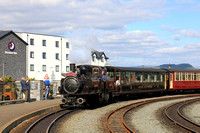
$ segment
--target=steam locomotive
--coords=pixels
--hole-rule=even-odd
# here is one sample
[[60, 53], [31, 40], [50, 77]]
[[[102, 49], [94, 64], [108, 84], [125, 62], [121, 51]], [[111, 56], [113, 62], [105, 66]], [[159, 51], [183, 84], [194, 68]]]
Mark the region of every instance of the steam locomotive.
[[[63, 96], [61, 107], [65, 107], [74, 106], [72, 107], [81, 106], [94, 105], [100, 103], [106, 103], [112, 100], [112, 98], [124, 95], [136, 95], [140, 93], [156, 93], [167, 92], [172, 91], [173, 92], [189, 90], [198, 91], [200, 90], [200, 69], [190, 69], [192, 70], [186, 69], [182, 70], [178, 69], [172, 69], [150, 68], [141, 68], [123, 67], [105, 66], [105, 67], [89, 65], [83, 65], [75, 66], [75, 64], [70, 64], [70, 68], [71, 72], [64, 74], [65, 77], [61, 79], [61, 86], [59, 87], [59, 91]], [[107, 80], [106, 83], [101, 80], [102, 72], [106, 73]]]

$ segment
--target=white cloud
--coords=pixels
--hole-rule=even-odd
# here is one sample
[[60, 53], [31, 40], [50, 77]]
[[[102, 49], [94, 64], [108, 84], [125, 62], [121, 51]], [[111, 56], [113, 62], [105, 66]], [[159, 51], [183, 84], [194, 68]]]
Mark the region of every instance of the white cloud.
[[180, 30], [179, 29], [178, 27], [165, 25], [161, 25], [161, 27], [160, 25], [161, 29], [173, 32], [176, 31]]
[[[6, 1], [0, 1], [0, 15], [4, 16], [4, 20], [0, 22], [0, 27], [5, 27], [9, 29], [16, 30], [32, 32], [40, 32], [47, 33], [44, 31], [53, 31], [53, 29], [59, 29], [61, 34], [62, 33], [66, 32], [66, 29], [60, 29], [62, 27], [71, 27], [69, 30], [73, 31], [79, 29], [95, 28], [107, 30], [111, 29], [122, 28], [128, 23], [146, 20], [151, 20], [162, 16], [162, 15], [159, 9], [161, 9], [163, 5], [163, 1], [152, 1], [144, 0], [140, 1], [138, 0], [134, 1], [126, 2], [119, 0], [116, 1], [112, 0], [99, 0], [101, 1], [87, 0], [82, 1], [80, 0], [54, 0], [56, 1], [48, 0], [21, 0], [17, 1], [11, 0]], [[59, 31], [55, 33], [53, 32], [47, 34], [58, 34]], [[17, 28], [12, 26], [15, 24], [19, 26]], [[42, 23], [46, 24], [46, 26], [40, 25]], [[35, 27], [32, 25], [38, 25]], [[29, 26], [29, 28], [26, 27]]]
[[199, 32], [192, 30], [181, 30], [180, 33], [181, 33], [185, 36], [189, 37], [200, 38], [200, 32]]
[[180, 40], [180, 37], [182, 36], [178, 35], [174, 35], [170, 37], [175, 40]]
[[[117, 0], [5, 0], [7, 1], [0, 0], [0, 11], [1, 19], [0, 24], [1, 30], [12, 30], [20, 32], [28, 32], [48, 34], [59, 35], [65, 34], [67, 32], [73, 33], [70, 35], [71, 40], [71, 44], [78, 53], [72, 51], [72, 55], [81, 54], [77, 57], [83, 57], [82, 61], [86, 61], [90, 55], [90, 49], [102, 50], [106, 53], [114, 65], [132, 66], [144, 64], [149, 65], [165, 63], [177, 56], [182, 62], [184, 55], [191, 56], [187, 59], [191, 59], [192, 54], [198, 55], [199, 53], [194, 50], [200, 48], [199, 44], [180, 44], [180, 46], [176, 46], [171, 44], [167, 41], [160, 39], [158, 35], [155, 32], [138, 30], [131, 31], [127, 31], [126, 25], [130, 23], [152, 20], [162, 17], [168, 7], [164, 5], [169, 1], [161, 0], [133, 0], [129, 1]], [[199, 38], [200, 36], [200, 32], [196, 31], [182, 30], [179, 27], [162, 25], [160, 28], [175, 33], [171, 38], [176, 40], [180, 40], [180, 37], [185, 36]], [[80, 49], [89, 55], [84, 57], [80, 50]], [[182, 1], [180, 4], [187, 1]]]

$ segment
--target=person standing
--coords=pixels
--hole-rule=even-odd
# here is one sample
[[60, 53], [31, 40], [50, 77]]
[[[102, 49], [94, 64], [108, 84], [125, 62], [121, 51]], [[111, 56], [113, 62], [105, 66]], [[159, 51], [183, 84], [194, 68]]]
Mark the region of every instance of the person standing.
[[101, 79], [102, 79], [104, 86], [104, 93], [106, 89], [106, 84], [107, 78], [105, 74], [105, 71], [102, 71], [102, 75]]
[[45, 92], [46, 90], [45, 95], [45, 99], [48, 99], [48, 97], [50, 89], [49, 86], [50, 88], [50, 84], [49, 77], [46, 77], [48, 78], [44, 81], [45, 87]]
[[28, 80], [26, 80], [23, 76], [20, 82], [22, 87], [22, 92], [24, 93], [25, 97], [25, 102], [29, 102], [28, 99], [29, 91], [29, 87]]

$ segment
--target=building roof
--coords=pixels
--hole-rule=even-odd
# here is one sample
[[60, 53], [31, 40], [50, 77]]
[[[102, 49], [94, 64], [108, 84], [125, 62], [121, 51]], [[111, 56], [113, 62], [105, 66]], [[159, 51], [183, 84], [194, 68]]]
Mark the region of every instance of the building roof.
[[109, 59], [105, 54], [104, 52], [92, 51], [92, 55], [96, 54], [96, 58], [99, 59], [103, 58], [102, 57], [103, 54], [105, 57], [105, 59]]
[[106, 66], [107, 69], [114, 69], [118, 71], [122, 71], [133, 72], [167, 72], [167, 70], [159, 68], [143, 68], [129, 67], [119, 67], [115, 66], [117, 67], [113, 66]]
[[25, 44], [28, 45], [28, 43], [26, 42], [20, 37], [11, 30], [9, 31], [4, 31], [0, 30], [0, 40], [11, 34], [12, 34], [20, 40]]
[[0, 31], [0, 39], [4, 38], [10, 31]]

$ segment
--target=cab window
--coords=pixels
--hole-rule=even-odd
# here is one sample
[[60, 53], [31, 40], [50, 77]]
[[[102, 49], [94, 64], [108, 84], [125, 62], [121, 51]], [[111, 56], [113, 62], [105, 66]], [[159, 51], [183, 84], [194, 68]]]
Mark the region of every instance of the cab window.
[[93, 68], [92, 71], [92, 77], [94, 78], [98, 78], [99, 76], [99, 69], [97, 68]]

